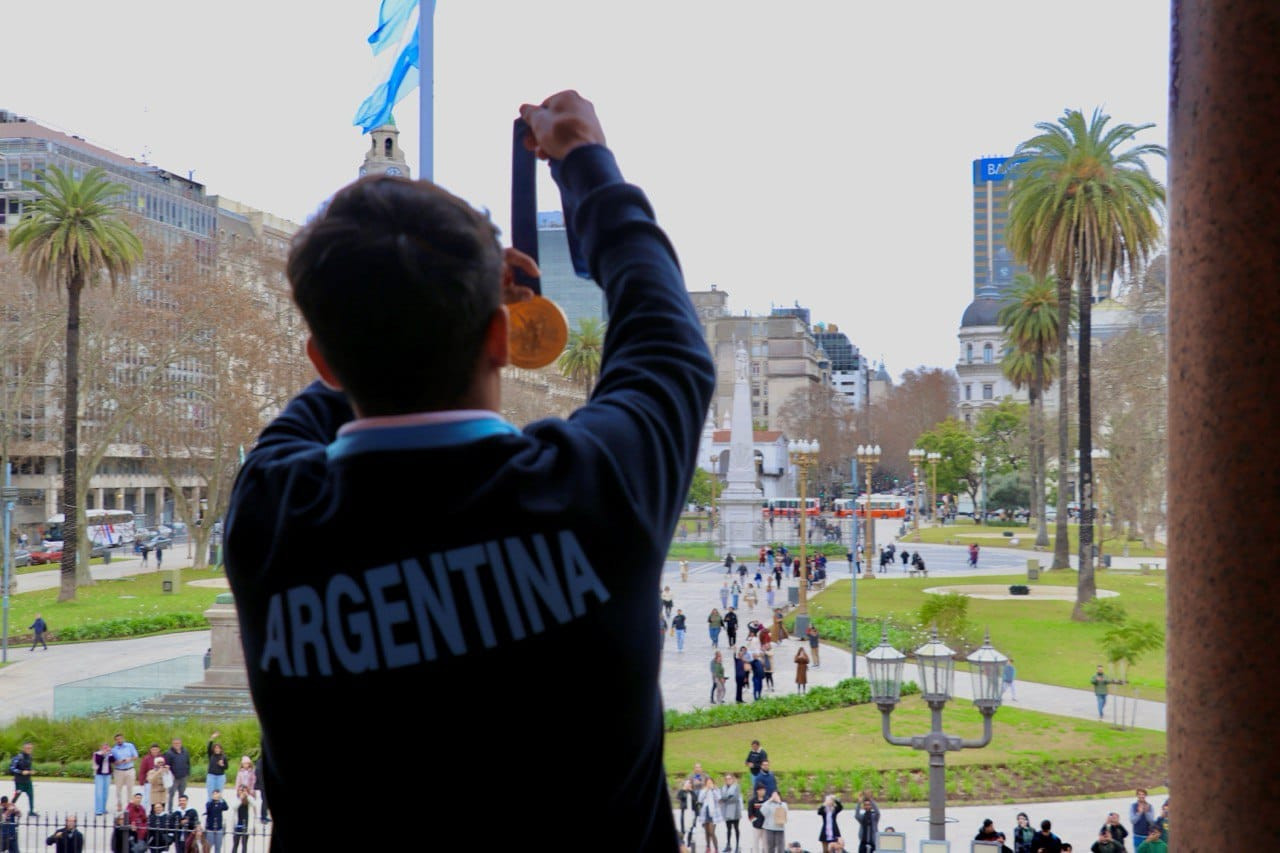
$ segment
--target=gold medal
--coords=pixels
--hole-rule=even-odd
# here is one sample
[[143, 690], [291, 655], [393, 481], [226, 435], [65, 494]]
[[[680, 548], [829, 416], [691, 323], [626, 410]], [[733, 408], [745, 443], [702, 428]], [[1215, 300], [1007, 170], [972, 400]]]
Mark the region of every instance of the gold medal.
[[526, 369], [538, 369], [548, 365], [558, 358], [565, 348], [568, 340], [568, 324], [563, 310], [554, 302], [537, 294], [532, 299], [508, 304], [510, 359], [512, 365]]

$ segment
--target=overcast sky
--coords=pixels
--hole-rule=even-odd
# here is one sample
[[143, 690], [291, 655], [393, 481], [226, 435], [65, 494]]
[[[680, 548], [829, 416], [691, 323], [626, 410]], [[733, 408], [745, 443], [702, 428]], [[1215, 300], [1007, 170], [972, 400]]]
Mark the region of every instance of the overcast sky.
[[[971, 160], [1006, 153], [1066, 108], [1104, 108], [1119, 121], [1157, 125], [1140, 139], [1166, 145], [1169, 3], [1165, 0], [911, 2], [660, 0], [626, 3], [609, 0], [439, 0], [436, 16], [436, 180], [509, 224], [510, 124], [519, 104], [571, 87], [593, 100], [625, 176], [645, 189], [678, 250], [690, 288], [728, 290], [732, 312], [766, 313], [772, 305], [806, 304], [816, 320], [837, 324], [873, 360], [883, 356], [893, 376], [916, 365], [953, 366], [959, 317], [972, 297]], [[218, 0], [65, 0], [61, 4], [6, 3], [0, 106], [183, 175], [189, 170], [213, 192], [301, 222], [335, 189], [355, 177], [368, 141], [350, 121], [378, 78], [365, 40], [375, 25], [379, 0]], [[402, 143], [417, 176], [418, 108], [413, 96], [396, 110]], [[549, 183], [540, 189], [540, 208], [559, 207]], [[1162, 181], [1168, 172], [1162, 160], [1151, 165]]]

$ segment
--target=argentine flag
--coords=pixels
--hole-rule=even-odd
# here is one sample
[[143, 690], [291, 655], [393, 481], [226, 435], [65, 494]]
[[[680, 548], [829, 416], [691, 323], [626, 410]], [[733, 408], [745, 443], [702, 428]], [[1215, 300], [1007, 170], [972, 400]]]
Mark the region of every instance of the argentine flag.
[[[419, 85], [420, 58], [419, 54], [418, 17], [420, 0], [381, 0], [377, 27], [367, 40], [375, 57], [392, 47], [400, 46], [385, 78], [359, 107], [353, 121], [365, 134], [377, 127], [391, 122], [393, 107]], [[424, 0], [432, 4], [432, 12], [435, 0]]]

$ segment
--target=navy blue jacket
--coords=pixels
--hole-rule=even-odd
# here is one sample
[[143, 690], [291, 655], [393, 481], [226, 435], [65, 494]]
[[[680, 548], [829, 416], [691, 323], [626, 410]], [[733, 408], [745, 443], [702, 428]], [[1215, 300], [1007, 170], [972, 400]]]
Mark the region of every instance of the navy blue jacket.
[[[448, 774], [464, 789], [491, 787], [493, 773], [516, 769], [531, 737], [558, 767], [592, 767], [597, 806], [574, 818], [579, 836], [619, 838], [631, 848], [674, 850], [676, 835], [663, 773], [657, 596], [662, 564], [686, 497], [714, 383], [712, 362], [674, 254], [641, 191], [623, 182], [611, 153], [600, 145], [574, 149], [558, 170], [562, 191], [577, 206], [574, 223], [595, 280], [603, 285], [610, 317], [597, 384], [587, 404], [567, 419], [545, 419], [518, 430], [495, 419], [336, 434], [354, 416], [344, 396], [313, 383], [262, 433], [237, 479], [228, 516], [226, 550], [252, 692], [264, 732], [266, 789], [275, 819], [273, 849], [298, 850], [332, 842], [330, 825], [314, 820], [315, 785], [333, 773], [333, 743], [401, 737], [419, 759], [377, 768], [380, 783], [396, 790], [421, 782], [427, 766]], [[582, 720], [607, 720], [607, 736], [586, 736]], [[365, 769], [367, 755], [347, 752], [351, 771]], [[593, 689], [582, 689], [587, 666]]]

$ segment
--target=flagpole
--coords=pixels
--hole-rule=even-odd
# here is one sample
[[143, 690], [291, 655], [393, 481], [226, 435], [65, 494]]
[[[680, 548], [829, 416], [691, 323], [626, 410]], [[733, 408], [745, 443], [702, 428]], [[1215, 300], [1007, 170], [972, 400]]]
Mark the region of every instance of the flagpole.
[[419, 15], [419, 52], [420, 148], [419, 177], [426, 180], [433, 180], [434, 131], [433, 99], [434, 89], [434, 22], [435, 0], [420, 0]]

